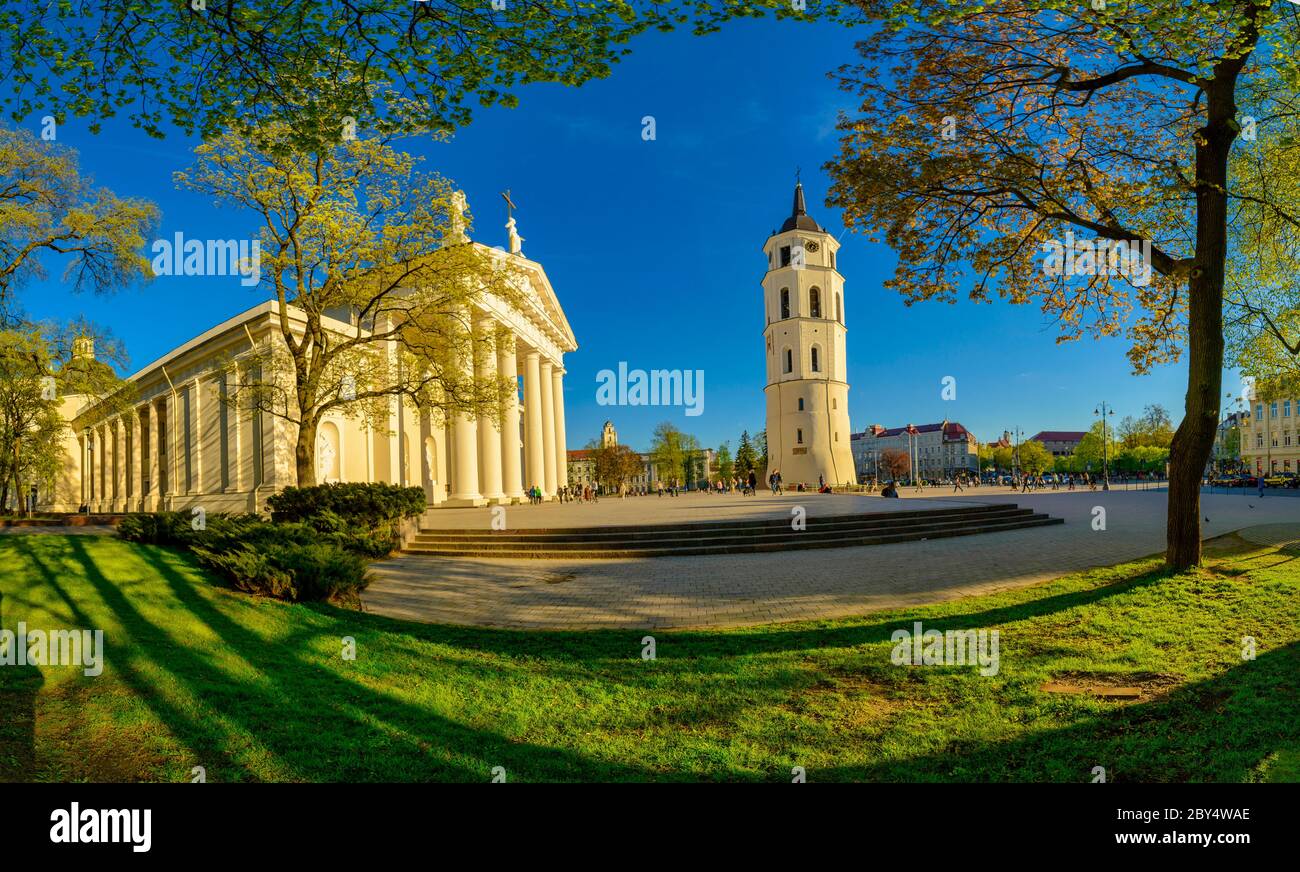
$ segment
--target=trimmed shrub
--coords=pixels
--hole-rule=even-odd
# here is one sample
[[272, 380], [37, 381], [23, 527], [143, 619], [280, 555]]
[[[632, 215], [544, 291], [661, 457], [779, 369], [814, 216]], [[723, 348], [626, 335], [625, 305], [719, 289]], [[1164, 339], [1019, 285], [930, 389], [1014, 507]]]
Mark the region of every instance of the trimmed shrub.
[[380, 547], [366, 537], [370, 534], [324, 533], [305, 523], [272, 524], [255, 515], [207, 515], [204, 530], [193, 530], [191, 514], [180, 512], [131, 515], [118, 527], [118, 536], [129, 541], [182, 548], [192, 552], [201, 566], [230, 582], [234, 587], [245, 592], [290, 600], [333, 600], [352, 604], [369, 582], [365, 554]]
[[272, 520], [276, 522], [308, 522], [329, 513], [353, 527], [362, 527], [371, 530], [422, 514], [426, 508], [426, 496], [422, 488], [373, 483], [334, 483], [303, 488], [289, 487], [269, 497], [267, 501], [272, 511]]

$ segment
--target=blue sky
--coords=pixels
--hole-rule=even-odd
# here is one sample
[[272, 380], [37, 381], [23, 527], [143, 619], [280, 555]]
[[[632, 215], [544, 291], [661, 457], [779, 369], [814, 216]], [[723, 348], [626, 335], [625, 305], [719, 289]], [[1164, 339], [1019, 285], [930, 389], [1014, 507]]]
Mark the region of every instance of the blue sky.
[[[837, 150], [835, 112], [852, 104], [825, 73], [854, 57], [852, 32], [832, 25], [744, 20], [703, 39], [684, 33], [646, 35], [608, 79], [577, 88], [543, 85], [522, 88], [518, 109], [477, 110], [474, 122], [445, 144], [416, 138], [402, 144], [465, 190], [475, 221], [473, 237], [490, 245], [505, 245], [505, 207], [497, 192], [511, 188], [526, 255], [544, 265], [578, 339], [579, 350], [568, 356], [565, 398], [569, 448], [582, 447], [611, 418], [623, 442], [645, 449], [655, 424], [668, 419], [712, 446], [763, 429], [762, 242], [788, 216], [796, 166], [801, 168], [811, 214], [833, 234], [842, 235], [841, 217], [823, 204], [829, 182], [821, 167]], [[1129, 373], [1123, 340], [1083, 341], [1058, 346], [1049, 320], [1034, 306], [925, 303], [909, 307], [882, 286], [895, 262], [889, 248], [845, 232], [837, 264], [844, 275], [852, 427], [959, 420], [985, 442], [1018, 425], [1026, 432], [1087, 429], [1096, 403], [1106, 399], [1123, 417], [1154, 401], [1180, 419], [1185, 377], [1180, 363], [1138, 379]], [[22, 300], [33, 317], [89, 316], [124, 340], [134, 370], [263, 298], [234, 278], [162, 278], [105, 298], [72, 294], [51, 263], [50, 280], [28, 286]], [[120, 195], [150, 198], [162, 208], [161, 237], [247, 238], [257, 230], [249, 218], [174, 187], [170, 174], [189, 165], [195, 140], [177, 134], [155, 141], [124, 123], [109, 123], [97, 137], [75, 120], [60, 128], [58, 142], [79, 150], [83, 170]], [[673, 407], [603, 407], [596, 404], [597, 373], [624, 360], [630, 368], [703, 370], [705, 413], [695, 418]], [[941, 400], [941, 379], [957, 379], [957, 399]], [[643, 141], [641, 118], [655, 117], [657, 139]], [[1224, 391], [1237, 390], [1236, 376], [1225, 378]], [[25, 124], [38, 130], [39, 113]]]

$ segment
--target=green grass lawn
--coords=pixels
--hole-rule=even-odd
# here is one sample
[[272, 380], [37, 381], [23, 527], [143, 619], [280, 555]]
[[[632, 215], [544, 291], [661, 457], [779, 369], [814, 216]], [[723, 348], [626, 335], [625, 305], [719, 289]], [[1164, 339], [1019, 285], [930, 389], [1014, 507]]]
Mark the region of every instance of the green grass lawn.
[[[504, 766], [510, 780], [789, 780], [792, 766], [803, 766], [810, 780], [1031, 780], [1090, 781], [1093, 766], [1105, 766], [1109, 781], [1243, 781], [1300, 779], [1300, 551], [1257, 548], [1231, 538], [1219, 541], [1205, 569], [1169, 577], [1153, 558], [1014, 591], [856, 619], [718, 631], [656, 632], [658, 660], [641, 660], [641, 632], [533, 633], [410, 624], [353, 611], [256, 599], [223, 588], [178, 553], [97, 536], [17, 536], [0, 537], [0, 626], [104, 629], [107, 653], [103, 676], [87, 678], [78, 667], [0, 667], [0, 780], [190, 780], [192, 766], [205, 766], [208, 781], [331, 780], [489, 780], [493, 767]], [[892, 666], [890, 633], [919, 619], [930, 629], [999, 629], [1001, 672], [982, 678], [975, 667]], [[1142, 686], [1143, 699], [1127, 702], [1042, 692], [1041, 683], [1056, 678]], [[1258, 658], [1243, 662], [1241, 637], [1257, 638]], [[356, 640], [356, 661], [342, 659], [342, 638]]]

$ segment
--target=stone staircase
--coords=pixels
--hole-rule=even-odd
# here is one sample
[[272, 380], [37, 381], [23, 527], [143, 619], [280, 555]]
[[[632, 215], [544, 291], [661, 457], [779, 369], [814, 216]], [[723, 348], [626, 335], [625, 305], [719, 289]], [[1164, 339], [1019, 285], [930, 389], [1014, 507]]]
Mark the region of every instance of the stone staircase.
[[604, 559], [756, 553], [822, 548], [851, 547], [953, 537], [1058, 524], [1064, 521], [1010, 503], [971, 507], [807, 517], [805, 530], [792, 529], [792, 519], [783, 518], [679, 524], [495, 531], [484, 529], [424, 529], [406, 542], [405, 553], [467, 558]]

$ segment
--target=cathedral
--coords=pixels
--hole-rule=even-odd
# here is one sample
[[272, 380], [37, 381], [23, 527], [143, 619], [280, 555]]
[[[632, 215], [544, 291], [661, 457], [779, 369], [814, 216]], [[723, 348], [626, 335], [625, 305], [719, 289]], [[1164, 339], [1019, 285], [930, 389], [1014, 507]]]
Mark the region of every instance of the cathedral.
[[[509, 250], [471, 243], [489, 255], [509, 259], [524, 299], [518, 309], [488, 294], [481, 295], [472, 316], [477, 325], [500, 336], [492, 353], [473, 361], [478, 372], [517, 378], [520, 393], [503, 407], [500, 426], [494, 417], [459, 416], [444, 424], [403, 397], [390, 400], [387, 427], [369, 428], [347, 414], [331, 413], [320, 424], [317, 441], [317, 483], [295, 481], [295, 425], [279, 417], [241, 410], [234, 392], [248, 379], [250, 352], [266, 343], [281, 342], [279, 303], [269, 300], [212, 327], [129, 376], [135, 399], [131, 408], [108, 411], [96, 397], [64, 397], [63, 414], [69, 422], [62, 473], [35, 494], [39, 511], [113, 513], [159, 510], [253, 512], [264, 510], [266, 497], [287, 485], [335, 482], [377, 482], [424, 488], [429, 506], [477, 506], [522, 502], [526, 489], [536, 486], [550, 500], [568, 482], [564, 402], [564, 356], [578, 345], [542, 265], [525, 257], [513, 217], [507, 225]], [[344, 321], [325, 318], [325, 327], [344, 337], [355, 328]], [[287, 313], [292, 324], [306, 323], [290, 303]]]
[[766, 368], [766, 431], [769, 463], [768, 475], [778, 471], [786, 485], [804, 484], [850, 485], [856, 481], [850, 442], [843, 279], [836, 269], [837, 240], [808, 215], [802, 185], [796, 184], [791, 214], [764, 245], [768, 269], [762, 282], [766, 317], [764, 333]]

